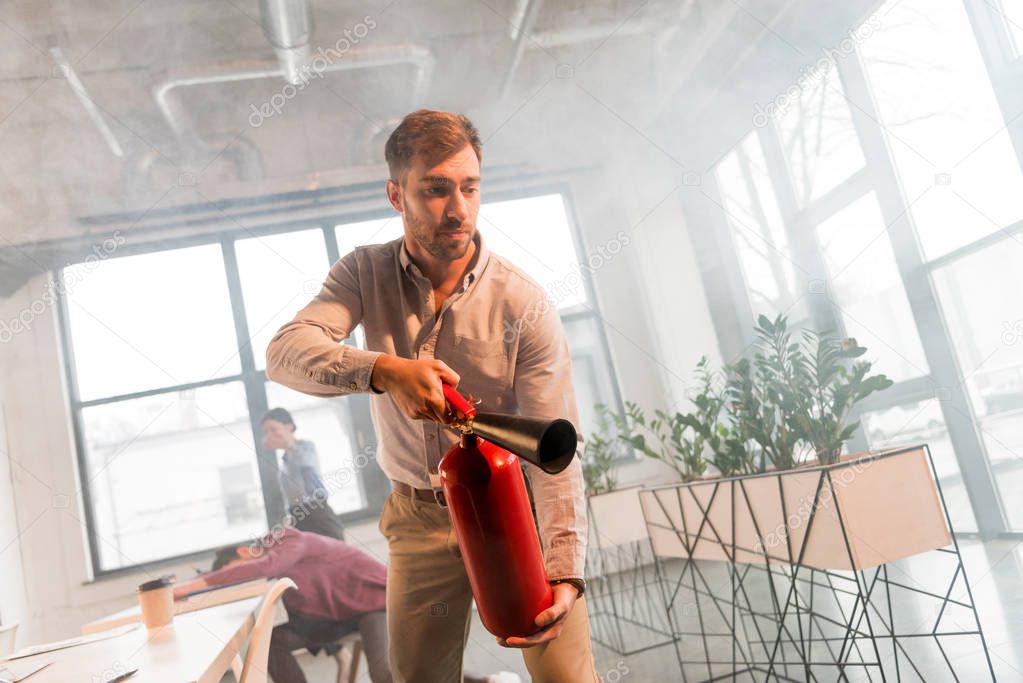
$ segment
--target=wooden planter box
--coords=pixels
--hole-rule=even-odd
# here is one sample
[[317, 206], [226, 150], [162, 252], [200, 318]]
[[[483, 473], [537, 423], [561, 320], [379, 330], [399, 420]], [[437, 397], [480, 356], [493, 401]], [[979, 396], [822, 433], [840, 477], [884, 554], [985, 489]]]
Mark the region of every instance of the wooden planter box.
[[754, 563], [784, 563], [831, 570], [863, 570], [952, 544], [952, 538], [925, 448], [919, 447], [851, 455], [834, 465], [801, 467], [791, 470], [696, 481], [686, 484], [642, 490], [639, 495], [654, 552], [657, 556]]

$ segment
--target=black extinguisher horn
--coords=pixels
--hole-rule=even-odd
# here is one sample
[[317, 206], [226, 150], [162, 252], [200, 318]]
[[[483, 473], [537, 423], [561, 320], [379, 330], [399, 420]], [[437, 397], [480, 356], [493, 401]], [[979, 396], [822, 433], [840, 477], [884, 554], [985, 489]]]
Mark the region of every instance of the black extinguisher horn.
[[472, 421], [472, 431], [481, 437], [525, 459], [551, 474], [556, 474], [566, 469], [576, 455], [577, 435], [572, 423], [564, 419], [543, 419], [496, 413], [477, 413]]
[[568, 467], [575, 455], [577, 446], [577, 433], [571, 422], [561, 418], [551, 420], [498, 413], [478, 413], [471, 400], [467, 400], [452, 386], [445, 383], [442, 386], [445, 397], [455, 418], [454, 428], [463, 433], [473, 433], [531, 462], [550, 474], [556, 474]]

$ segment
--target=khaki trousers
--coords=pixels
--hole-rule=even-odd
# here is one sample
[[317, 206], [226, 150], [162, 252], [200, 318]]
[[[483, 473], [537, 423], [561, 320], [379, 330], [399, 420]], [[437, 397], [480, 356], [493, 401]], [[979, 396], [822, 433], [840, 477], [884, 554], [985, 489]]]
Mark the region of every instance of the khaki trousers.
[[[423, 502], [392, 491], [381, 513], [379, 528], [389, 543], [387, 587], [387, 618], [390, 646], [390, 663], [395, 683], [461, 683], [463, 653], [469, 634], [472, 598], [470, 585], [447, 510], [433, 503]], [[534, 683], [601, 683], [593, 662], [585, 600], [579, 598], [574, 606], [559, 637], [553, 641], [522, 650], [524, 662]]]

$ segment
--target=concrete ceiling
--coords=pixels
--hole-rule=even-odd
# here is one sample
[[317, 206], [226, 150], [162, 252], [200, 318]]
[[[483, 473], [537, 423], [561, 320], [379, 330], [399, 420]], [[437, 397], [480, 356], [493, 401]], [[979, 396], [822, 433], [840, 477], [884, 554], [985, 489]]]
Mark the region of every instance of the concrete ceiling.
[[[756, 66], [764, 53], [779, 84], [862, 17], [870, 2], [840, 3], [838, 8], [825, 0], [751, 0], [743, 3], [702, 0], [547, 1], [521, 19], [528, 2], [517, 0], [380, 0], [369, 3], [313, 1], [313, 52], [357, 35], [351, 54], [404, 46], [430, 54], [433, 67], [423, 92], [414, 94], [415, 68], [401, 64], [327, 74], [289, 96], [278, 113], [252, 126], [254, 109], [290, 93], [281, 77], [178, 88], [179, 101], [205, 149], [189, 151], [155, 104], [153, 87], [177, 76], [274, 63], [274, 52], [263, 31], [258, 0], [4, 0], [0, 27], [0, 265], [28, 258], [38, 267], [56, 256], [30, 258], [30, 248], [102, 234], [86, 217], [127, 211], [145, 221], [146, 211], [207, 201], [212, 198], [315, 188], [342, 171], [353, 179], [382, 180], [382, 143], [397, 117], [419, 107], [464, 111], [475, 121], [485, 138], [485, 163], [558, 166], [604, 163], [617, 147], [676, 146], [680, 138], [671, 128], [695, 101], [710, 109], [721, 91], [748, 101], [747, 87], [772, 87], [762, 74], [751, 76], [736, 61]], [[92, 117], [53, 58], [58, 47], [96, 107]], [[524, 21], [528, 31], [518, 55], [513, 29]], [[798, 55], [783, 43], [810, 46]]]

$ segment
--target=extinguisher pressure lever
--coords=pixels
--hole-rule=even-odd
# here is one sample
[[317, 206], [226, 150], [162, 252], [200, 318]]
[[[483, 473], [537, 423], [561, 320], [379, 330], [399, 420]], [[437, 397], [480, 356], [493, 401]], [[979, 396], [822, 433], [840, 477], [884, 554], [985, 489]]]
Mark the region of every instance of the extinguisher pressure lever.
[[461, 395], [452, 385], [446, 383], [442, 383], [443, 392], [446, 400], [456, 414], [456, 418], [459, 415], [466, 420], [471, 420], [476, 414], [476, 410], [472, 403]]

